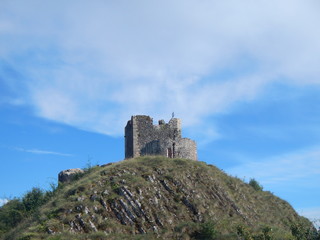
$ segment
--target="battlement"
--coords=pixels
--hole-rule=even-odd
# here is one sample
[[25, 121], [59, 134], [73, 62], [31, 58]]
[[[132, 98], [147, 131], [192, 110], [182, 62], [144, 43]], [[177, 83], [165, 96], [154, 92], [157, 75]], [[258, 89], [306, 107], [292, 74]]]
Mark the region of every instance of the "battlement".
[[173, 118], [167, 123], [163, 120], [159, 120], [157, 125], [153, 125], [153, 120], [150, 116], [142, 115], [131, 116], [125, 128], [125, 158], [131, 158], [146, 155], [160, 155], [172, 158], [184, 158], [197, 160], [197, 154], [196, 143], [190, 139], [181, 137], [181, 120], [177, 118]]

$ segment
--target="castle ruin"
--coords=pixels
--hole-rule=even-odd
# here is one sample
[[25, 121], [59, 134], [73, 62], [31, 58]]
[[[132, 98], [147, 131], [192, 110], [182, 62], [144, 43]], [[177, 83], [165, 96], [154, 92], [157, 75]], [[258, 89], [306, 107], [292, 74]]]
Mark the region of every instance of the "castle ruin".
[[137, 115], [131, 117], [125, 128], [125, 158], [132, 158], [147, 155], [158, 155], [165, 156], [169, 158], [182, 158], [194, 160], [197, 160], [197, 149], [195, 141], [190, 139], [181, 137], [181, 120], [177, 118], [173, 118], [166, 124], [164, 120], [160, 120], [158, 125], [154, 125], [151, 117], [144, 115]]

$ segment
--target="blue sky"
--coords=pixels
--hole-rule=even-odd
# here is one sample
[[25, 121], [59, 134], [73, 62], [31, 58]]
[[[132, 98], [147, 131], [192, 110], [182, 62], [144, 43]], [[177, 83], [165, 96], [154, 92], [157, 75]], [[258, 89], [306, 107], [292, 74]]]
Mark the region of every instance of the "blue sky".
[[320, 131], [319, 127], [320, 113], [320, 29], [319, 0], [247, 1], [202, 1], [181, 0], [173, 1], [79, 1], [1, 0], [0, 7], [0, 151], [1, 156], [0, 181], [0, 204], [15, 196], [20, 196], [35, 186], [48, 188], [49, 184], [57, 181], [58, 172], [67, 168], [85, 167], [88, 163], [97, 164], [118, 161], [124, 158], [123, 128], [132, 115], [143, 114], [168, 121], [172, 112], [183, 121], [183, 134], [197, 141], [200, 160], [217, 166], [232, 175], [245, 179], [256, 178], [265, 188], [291, 203], [296, 210], [307, 217], [320, 219]]

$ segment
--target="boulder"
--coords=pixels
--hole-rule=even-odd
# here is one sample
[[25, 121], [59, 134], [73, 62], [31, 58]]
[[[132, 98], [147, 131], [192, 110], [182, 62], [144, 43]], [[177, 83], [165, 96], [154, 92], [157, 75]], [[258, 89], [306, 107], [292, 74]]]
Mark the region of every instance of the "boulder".
[[79, 174], [83, 174], [84, 172], [83, 170], [79, 168], [74, 168], [76, 169], [69, 169], [61, 171], [58, 175], [58, 181], [62, 183], [69, 182], [73, 180], [76, 176], [79, 176]]

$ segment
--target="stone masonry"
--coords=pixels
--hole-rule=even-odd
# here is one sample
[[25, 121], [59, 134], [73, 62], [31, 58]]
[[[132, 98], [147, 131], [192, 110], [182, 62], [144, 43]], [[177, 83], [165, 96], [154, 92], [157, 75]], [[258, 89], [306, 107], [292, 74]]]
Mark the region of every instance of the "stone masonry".
[[151, 117], [143, 115], [137, 115], [131, 117], [125, 128], [125, 158], [132, 158], [147, 155], [160, 155], [172, 158], [182, 158], [194, 160], [197, 160], [197, 149], [195, 141], [190, 139], [181, 137], [181, 120], [177, 118], [173, 118], [166, 124], [164, 120], [160, 120], [158, 125], [154, 125]]

